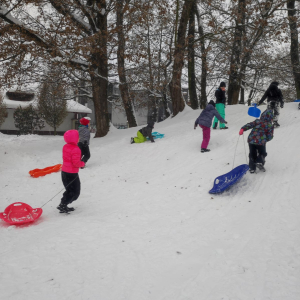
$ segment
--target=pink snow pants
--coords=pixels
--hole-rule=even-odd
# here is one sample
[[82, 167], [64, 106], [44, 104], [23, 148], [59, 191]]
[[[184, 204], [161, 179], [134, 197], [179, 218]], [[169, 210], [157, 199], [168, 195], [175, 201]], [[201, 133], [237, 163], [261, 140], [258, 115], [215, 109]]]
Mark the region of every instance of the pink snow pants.
[[204, 125], [198, 125], [202, 128], [203, 134], [203, 140], [201, 146], [202, 149], [207, 149], [208, 143], [209, 145], [210, 137], [210, 127], [202, 126]]

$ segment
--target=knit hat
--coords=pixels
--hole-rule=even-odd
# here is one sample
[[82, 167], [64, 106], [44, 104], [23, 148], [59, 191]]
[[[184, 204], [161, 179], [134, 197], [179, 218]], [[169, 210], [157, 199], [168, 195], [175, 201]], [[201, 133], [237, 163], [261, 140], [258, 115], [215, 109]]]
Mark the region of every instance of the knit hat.
[[226, 87], [226, 83], [225, 82], [221, 82], [220, 85], [220, 87]]
[[209, 100], [211, 101], [207, 104], [210, 104], [214, 106], [215, 108], [215, 102], [213, 100]]
[[274, 81], [274, 82], [271, 83], [271, 85], [276, 85], [278, 88], [279, 82]]
[[90, 120], [85, 117], [80, 119], [80, 124], [85, 125], [83, 126], [87, 126], [90, 122]]

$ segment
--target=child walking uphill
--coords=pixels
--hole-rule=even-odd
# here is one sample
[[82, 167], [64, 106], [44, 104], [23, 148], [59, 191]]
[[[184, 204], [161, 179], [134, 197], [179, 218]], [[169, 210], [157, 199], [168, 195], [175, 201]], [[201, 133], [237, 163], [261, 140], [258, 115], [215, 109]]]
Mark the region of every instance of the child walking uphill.
[[248, 137], [249, 151], [249, 165], [250, 173], [255, 173], [256, 166], [264, 171], [265, 157], [267, 156], [266, 149], [266, 143], [273, 139], [274, 126], [273, 123], [273, 111], [270, 109], [266, 109], [262, 114], [260, 118], [243, 126], [240, 130], [239, 134], [242, 135], [244, 131], [253, 128]]
[[80, 192], [80, 181], [78, 173], [80, 167], [84, 167], [85, 163], [81, 159], [81, 151], [77, 144], [79, 140], [79, 134], [77, 130], [68, 130], [64, 135], [64, 139], [67, 144], [63, 146], [63, 154], [62, 177], [62, 181], [64, 186], [66, 190], [63, 194], [60, 205], [56, 208], [62, 213], [67, 213], [74, 210], [73, 208], [66, 206], [79, 198]]
[[131, 138], [131, 144], [136, 143], [142, 143], [146, 141], [147, 141], [146, 137], [149, 137], [152, 143], [154, 143], [155, 142], [152, 135], [152, 131], [154, 127], [154, 123], [153, 121], [149, 121], [146, 127], [144, 127], [137, 132], [137, 137], [133, 138]]
[[80, 119], [80, 124], [78, 129], [79, 135], [79, 140], [78, 147], [80, 148], [81, 152], [81, 160], [86, 164], [90, 157], [89, 142], [90, 144], [90, 131], [88, 127], [88, 126], [90, 122], [90, 118], [86, 117]]
[[227, 123], [221, 116], [215, 108], [215, 104], [213, 100], [211, 100], [206, 107], [201, 113], [199, 117], [197, 118], [195, 122], [194, 128], [195, 130], [198, 124], [202, 128], [203, 134], [203, 140], [201, 146], [201, 153], [208, 152], [211, 150], [207, 149], [210, 139], [210, 128], [212, 124], [212, 120], [214, 116], [215, 117], [222, 123], [228, 124]]

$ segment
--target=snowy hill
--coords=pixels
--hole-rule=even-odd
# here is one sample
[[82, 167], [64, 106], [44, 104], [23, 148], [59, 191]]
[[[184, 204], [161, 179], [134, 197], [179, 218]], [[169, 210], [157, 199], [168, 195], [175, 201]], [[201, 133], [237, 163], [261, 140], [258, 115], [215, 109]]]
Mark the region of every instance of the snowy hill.
[[212, 130], [209, 153], [200, 153], [202, 134], [201, 128], [193, 129], [194, 121], [201, 111], [193, 111], [188, 108], [176, 117], [157, 124], [154, 130], [165, 134], [165, 138], [152, 143], [130, 144], [130, 137], [135, 136], [137, 128], [122, 130], [113, 129], [106, 138], [91, 140], [91, 157], [86, 169], [80, 170], [81, 196], [74, 204], [76, 211], [69, 215], [59, 214], [56, 208], [60, 201], [61, 193], [48, 203], [63, 187], [59, 172], [36, 179], [29, 177], [28, 171], [61, 163], [61, 150], [64, 144], [63, 137], [0, 135], [1, 149], [1, 195], [0, 212], [13, 202], [22, 201], [34, 207], [43, 207], [43, 216], [30, 226], [10, 226], [0, 221], [1, 254], [0, 259], [0, 300], [59, 300], [63, 299], [82, 300], [254, 300], [300, 300], [300, 287], [299, 190], [300, 166], [299, 153], [300, 113], [295, 103], [285, 104], [279, 119], [280, 128], [275, 129], [274, 139], [267, 144], [266, 173], [246, 174], [239, 183], [223, 194], [213, 196], [208, 193], [216, 177], [231, 170], [236, 149], [235, 166], [246, 163], [244, 140], [248, 159], [248, 146], [246, 142], [249, 130], [240, 139], [238, 133], [241, 126], [254, 119], [247, 115], [247, 107], [239, 105], [225, 108], [229, 130]]

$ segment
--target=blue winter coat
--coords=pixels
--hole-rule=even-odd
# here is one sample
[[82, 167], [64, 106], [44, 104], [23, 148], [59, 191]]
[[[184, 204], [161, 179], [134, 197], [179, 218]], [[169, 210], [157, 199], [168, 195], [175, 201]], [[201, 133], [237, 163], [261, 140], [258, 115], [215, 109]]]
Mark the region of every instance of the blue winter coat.
[[209, 104], [208, 104], [205, 109], [204, 109], [196, 120], [195, 123], [195, 127], [198, 125], [206, 126], [207, 127], [211, 127], [212, 123], [212, 118], [213, 120], [214, 116], [222, 123], [225, 123], [226, 121], [222, 118], [213, 105]]

